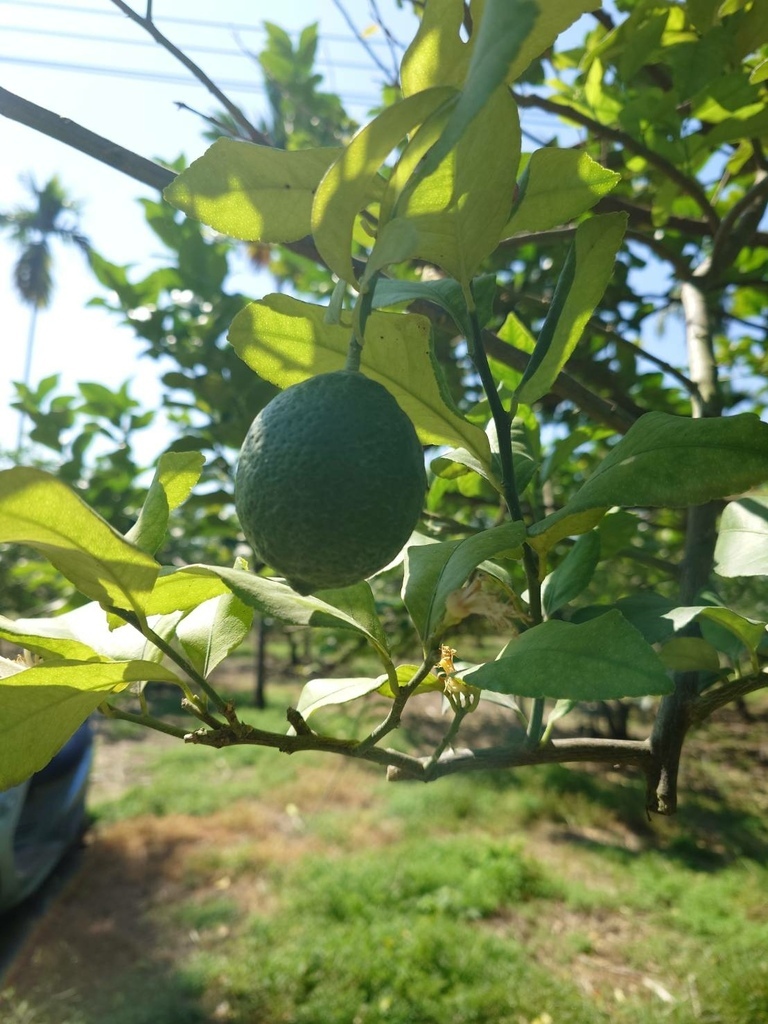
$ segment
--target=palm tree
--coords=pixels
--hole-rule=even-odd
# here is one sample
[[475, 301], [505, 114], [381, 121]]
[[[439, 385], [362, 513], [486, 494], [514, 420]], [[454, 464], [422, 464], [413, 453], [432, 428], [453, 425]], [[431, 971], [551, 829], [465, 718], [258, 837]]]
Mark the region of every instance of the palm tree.
[[[23, 383], [29, 387], [38, 313], [50, 305], [53, 293], [53, 286], [51, 240], [55, 239], [68, 244], [74, 244], [87, 255], [90, 251], [89, 242], [79, 229], [80, 205], [69, 197], [58, 177], [54, 175], [40, 189], [30, 175], [22, 179], [34, 202], [32, 206], [20, 207], [6, 213], [0, 212], [0, 229], [8, 229], [12, 240], [21, 248], [13, 269], [13, 282], [22, 302], [31, 309], [24, 364]], [[17, 442], [17, 452], [21, 449], [24, 429], [24, 413], [20, 418]]]

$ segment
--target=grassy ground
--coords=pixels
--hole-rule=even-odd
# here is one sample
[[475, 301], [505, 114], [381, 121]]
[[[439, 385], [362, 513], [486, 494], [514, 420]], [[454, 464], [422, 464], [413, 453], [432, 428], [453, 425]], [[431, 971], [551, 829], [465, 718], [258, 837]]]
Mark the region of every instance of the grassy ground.
[[[0, 998], [0, 1020], [13, 1024], [405, 1024], [694, 1024], [764, 1024], [768, 1017], [768, 792], [759, 762], [765, 755], [765, 710], [751, 725], [728, 713], [693, 738], [683, 777], [683, 810], [675, 821], [646, 821], [641, 780], [628, 774], [556, 767], [447, 779], [432, 785], [387, 785], [378, 770], [317, 755], [288, 758], [273, 751], [244, 748], [218, 752], [136, 734], [115, 722], [102, 739], [94, 791], [94, 824], [79, 872], [22, 952]], [[274, 690], [275, 710], [259, 713], [271, 727], [280, 728], [281, 692]]]

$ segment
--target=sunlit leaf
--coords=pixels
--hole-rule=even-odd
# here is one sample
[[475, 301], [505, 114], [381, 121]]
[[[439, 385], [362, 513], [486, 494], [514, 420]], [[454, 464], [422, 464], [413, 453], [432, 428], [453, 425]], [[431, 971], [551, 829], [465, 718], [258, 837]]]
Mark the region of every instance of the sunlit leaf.
[[[302, 689], [296, 709], [305, 720], [322, 708], [346, 703], [356, 700], [377, 690], [381, 680], [364, 677], [349, 678], [315, 679], [309, 681]], [[288, 731], [289, 735], [296, 733], [292, 726]]]
[[[372, 252], [364, 280], [373, 272], [389, 264], [417, 257], [440, 267], [466, 288], [482, 262], [496, 247], [502, 235], [509, 211], [503, 198], [511, 205], [520, 148], [520, 134], [516, 107], [506, 89], [502, 88], [487, 99], [451, 146], [443, 147], [443, 135], [423, 156], [420, 149], [415, 155], [416, 167], [395, 205], [395, 218], [383, 226]], [[439, 151], [444, 154], [438, 162], [432, 161], [432, 155]], [[418, 147], [421, 133], [417, 133], [412, 146]], [[396, 167], [391, 181], [397, 182], [398, 171]], [[483, 181], [483, 188], [477, 188], [478, 179]]]
[[154, 477], [136, 523], [126, 534], [126, 539], [147, 553], [154, 554], [164, 541], [168, 525], [169, 513], [184, 502], [199, 479], [205, 458], [199, 452], [166, 452], [160, 457]]
[[112, 693], [124, 689], [129, 683], [147, 680], [178, 682], [178, 676], [156, 663], [138, 661], [90, 663], [59, 661], [35, 666], [0, 680], [0, 726], [2, 730], [2, 742], [0, 746], [0, 791], [18, 784], [45, 766], [90, 714]]
[[248, 241], [291, 242], [310, 234], [312, 204], [316, 188], [330, 165], [342, 152], [341, 148], [314, 148], [298, 151], [290, 151], [221, 137], [164, 190], [164, 197], [173, 207], [231, 237]]
[[28, 545], [44, 556], [84, 595], [106, 605], [139, 610], [155, 581], [160, 566], [151, 557], [129, 543], [61, 481], [45, 472], [29, 468], [15, 468], [0, 472], [0, 541]]
[[[127, 661], [131, 660], [160, 661], [164, 655], [140, 631], [130, 624], [114, 627], [110, 617], [98, 603], [92, 602], [66, 613], [52, 617], [7, 619], [0, 616], [0, 637], [42, 656], [62, 659]], [[164, 639], [170, 639], [174, 634], [182, 613], [174, 612], [167, 615], [153, 615], [147, 621], [153, 631]]]
[[586, 153], [568, 149], [544, 148], [533, 152], [520, 182], [520, 195], [512, 216], [503, 230], [504, 237], [520, 232], [546, 230], [566, 223], [589, 210], [605, 195], [611, 191], [620, 179], [620, 175], [601, 166]]
[[319, 252], [328, 265], [344, 281], [355, 282], [355, 275], [351, 257], [351, 248], [355, 218], [370, 199], [374, 182], [382, 165], [392, 150], [408, 132], [421, 123], [441, 105], [455, 96], [454, 89], [443, 88], [428, 90], [407, 98], [385, 109], [372, 121], [360, 130], [330, 167], [317, 188], [312, 209], [312, 232]]
[[201, 603], [179, 622], [176, 634], [186, 655], [197, 670], [206, 677], [227, 657], [242, 644], [250, 632], [253, 621], [253, 608], [246, 605], [230, 591]]

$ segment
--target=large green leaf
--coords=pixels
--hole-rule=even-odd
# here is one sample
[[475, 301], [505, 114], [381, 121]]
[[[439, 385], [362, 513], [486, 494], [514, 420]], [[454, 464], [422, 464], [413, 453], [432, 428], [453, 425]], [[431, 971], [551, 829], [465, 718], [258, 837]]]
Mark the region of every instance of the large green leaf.
[[[422, 443], [456, 445], [471, 451], [486, 465], [490, 465], [490, 448], [484, 430], [466, 421], [452, 406], [431, 353], [430, 322], [422, 316], [378, 312], [368, 318], [361, 365], [362, 372], [386, 387], [413, 422]], [[325, 323], [325, 308], [284, 295], [275, 294], [250, 304], [235, 317], [227, 337], [242, 360], [262, 377], [282, 388], [298, 383], [313, 375], [342, 369], [345, 364], [350, 332], [350, 325]]]
[[445, 615], [447, 599], [452, 592], [458, 590], [477, 566], [501, 552], [520, 548], [525, 537], [524, 523], [517, 521], [495, 527], [462, 541], [451, 541], [407, 547], [406, 568], [403, 589], [403, 598], [414, 625], [426, 643], [437, 638]]
[[[531, 32], [538, 13], [538, 7], [534, 0], [516, 0], [515, 4], [507, 0], [485, 0], [479, 25], [470, 42], [471, 56], [460, 96], [448, 119], [439, 139], [426, 155], [414, 175], [411, 189], [434, 173], [478, 118], [493, 96], [498, 100], [507, 93], [504, 84], [508, 77], [512, 61], [519, 53], [524, 42]], [[503, 121], [498, 119], [510, 116], [500, 106], [496, 116], [497, 127], [500, 131]], [[496, 158], [490, 151], [491, 162]], [[512, 172], [516, 173], [517, 159]], [[454, 274], [461, 281], [463, 276]], [[490, 152], [483, 147], [484, 154]]]
[[330, 165], [342, 152], [341, 148], [316, 148], [300, 151], [287, 151], [221, 137], [164, 190], [164, 198], [176, 208], [229, 236], [248, 241], [289, 242], [310, 234], [312, 204], [316, 188]]
[[729, 503], [722, 514], [715, 552], [715, 572], [725, 577], [768, 575], [768, 497], [753, 496]]
[[604, 700], [668, 693], [672, 690], [672, 682], [659, 658], [638, 632], [618, 611], [614, 610], [580, 624], [554, 620], [532, 627], [511, 642], [497, 660], [465, 673], [465, 681], [471, 685], [513, 695], [584, 701]]
[[128, 542], [63, 483], [48, 473], [32, 468], [16, 468], [0, 472], [0, 541], [28, 545], [44, 556], [84, 595], [106, 605], [139, 610], [155, 581], [160, 567], [151, 557]]
[[641, 417], [615, 446], [581, 488], [561, 510], [533, 525], [529, 531], [532, 543], [540, 550], [558, 533], [560, 537], [586, 531], [577, 527], [589, 521], [589, 512], [616, 506], [631, 507], [676, 507], [701, 504], [728, 494], [739, 493], [768, 479], [768, 425], [749, 413], [729, 417], [693, 419], [653, 411]]
[[[110, 617], [98, 603], [92, 602], [64, 614], [52, 617], [8, 619], [0, 615], [0, 637], [41, 656], [72, 660], [149, 661], [160, 661], [163, 653], [130, 624], [114, 627]], [[152, 630], [164, 639], [172, 639], [182, 612], [173, 612], [167, 615], [154, 615], [147, 620]]]
[[570, 356], [603, 294], [613, 272], [616, 256], [625, 231], [627, 216], [623, 213], [595, 215], [579, 225], [556, 287], [550, 308], [537, 340], [535, 348], [517, 392], [518, 401], [530, 405], [548, 393], [558, 374]]
[[[517, 109], [507, 90], [503, 87], [489, 97], [449, 148], [442, 146], [444, 134], [424, 155], [419, 147], [421, 131], [402, 158], [415, 163], [416, 168], [395, 205], [395, 218], [384, 225], [371, 254], [364, 281], [386, 265], [417, 257], [440, 267], [467, 289], [480, 264], [497, 246], [502, 235], [511, 204], [520, 149], [520, 133]], [[391, 187], [398, 182], [399, 165], [392, 174]], [[442, 152], [442, 159], [435, 163], [431, 158], [436, 152]], [[425, 168], [432, 166], [431, 173], [425, 174]]]
[[111, 693], [124, 689], [129, 683], [148, 680], [178, 682], [178, 677], [172, 672], [155, 663], [141, 661], [84, 663], [63, 660], [32, 667], [0, 679], [0, 790], [19, 784], [35, 772], [43, 768], [84, 721]]
[[176, 508], [185, 500], [199, 479], [205, 458], [199, 452], [167, 452], [160, 456], [154, 477], [136, 523], [126, 534], [126, 539], [147, 553], [154, 554], [165, 540], [170, 511]]
[[509, 221], [503, 230], [505, 236], [528, 231], [543, 231], [566, 223], [589, 210], [605, 195], [612, 190], [620, 179], [620, 174], [603, 167], [585, 153], [569, 149], [545, 148], [536, 151], [532, 154], [521, 180], [517, 204]]
[[317, 248], [326, 263], [344, 281], [355, 282], [355, 275], [351, 257], [351, 251], [354, 223], [359, 212], [370, 200], [374, 183], [382, 165], [396, 145], [415, 127], [420, 124], [438, 108], [455, 97], [455, 90], [448, 88], [429, 89], [407, 98], [382, 111], [376, 118], [358, 132], [341, 154], [331, 165], [318, 186], [313, 202], [311, 226]]

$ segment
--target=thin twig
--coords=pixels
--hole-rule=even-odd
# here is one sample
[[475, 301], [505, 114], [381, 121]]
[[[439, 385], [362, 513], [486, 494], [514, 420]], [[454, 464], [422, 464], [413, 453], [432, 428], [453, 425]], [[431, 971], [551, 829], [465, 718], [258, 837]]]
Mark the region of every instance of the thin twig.
[[659, 357], [649, 352], [633, 342], [626, 339], [607, 328], [594, 318], [589, 321], [589, 326], [598, 331], [622, 348], [633, 353], [636, 357], [652, 363], [669, 376], [676, 380], [693, 396], [699, 396], [698, 386], [681, 371]]
[[234, 119], [246, 132], [251, 141], [264, 145], [268, 144], [263, 135], [254, 127], [241, 110], [216, 84], [203, 70], [159, 30], [149, 15], [145, 17], [137, 13], [123, 0], [110, 0], [114, 5], [133, 21], [150, 34], [154, 40], [189, 70], [194, 77], [220, 102]]
[[699, 724], [703, 722], [719, 709], [747, 694], [761, 689], [768, 688], [768, 669], [763, 668], [757, 674], [744, 677], [724, 684], [701, 695], [691, 710], [690, 718], [692, 724]]
[[401, 53], [405, 50], [405, 46], [396, 39], [382, 17], [378, 5], [377, 0], [369, 0], [369, 4], [374, 21], [380, 29], [387, 43], [393, 67], [393, 76], [392, 81], [397, 83], [399, 79], [399, 69], [400, 61], [398, 55], [398, 49]]
[[371, 59], [386, 77], [388, 85], [397, 85], [397, 76], [395, 76], [394, 81], [390, 78], [390, 71], [380, 59], [371, 45], [360, 32], [341, 0], [333, 0], [333, 4], [342, 16], [350, 30], [353, 34], [361, 46], [368, 54]]
[[694, 179], [685, 174], [667, 159], [649, 148], [624, 131], [605, 125], [593, 118], [571, 107], [534, 94], [523, 94], [513, 93], [515, 100], [521, 107], [542, 109], [554, 115], [581, 125], [600, 137], [608, 139], [643, 158], [679, 186], [682, 191], [693, 199], [702, 211], [712, 231], [716, 232], [719, 226], [719, 219], [716, 212], [710, 203], [702, 186]]
[[727, 260], [728, 254], [749, 244], [751, 234], [757, 227], [768, 203], [768, 172], [761, 170], [756, 173], [756, 181], [737, 202], [732, 205], [726, 213], [714, 238], [707, 275], [715, 276]]

